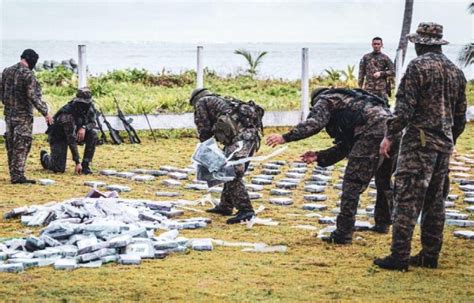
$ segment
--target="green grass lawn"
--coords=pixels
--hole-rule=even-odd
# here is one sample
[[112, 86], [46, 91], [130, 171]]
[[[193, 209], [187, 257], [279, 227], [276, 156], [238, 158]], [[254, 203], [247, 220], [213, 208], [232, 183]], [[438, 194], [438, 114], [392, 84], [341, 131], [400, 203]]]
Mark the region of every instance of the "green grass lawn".
[[[191, 70], [178, 75], [172, 74], [153, 74], [144, 70], [131, 69], [133, 70], [118, 70], [89, 78], [89, 85], [92, 89], [95, 102], [106, 114], [116, 114], [117, 112], [114, 102], [114, 96], [118, 100], [125, 114], [158, 113], [168, 112], [177, 113], [193, 111], [188, 102], [191, 93], [195, 86], [195, 73]], [[256, 79], [243, 75], [231, 75], [224, 77], [219, 76], [211, 71], [206, 71], [205, 86], [217, 94], [228, 95], [244, 100], [254, 100], [267, 111], [277, 111], [300, 110], [300, 81], [293, 81], [281, 79]], [[42, 86], [44, 99], [49, 103], [52, 114], [74, 97], [77, 84], [77, 76], [59, 67], [58, 70], [37, 72], [37, 76]], [[356, 85], [354, 81], [334, 80], [327, 76], [314, 76], [310, 81], [310, 90], [323, 86], [352, 87]], [[470, 80], [466, 90], [468, 103], [474, 106], [474, 80]], [[0, 114], [3, 114], [3, 105], [0, 104]], [[389, 102], [394, 103], [394, 95]]]
[[[356, 232], [352, 246], [337, 246], [324, 243], [314, 237], [315, 232], [292, 227], [303, 224], [323, 228], [316, 219], [303, 216], [308, 212], [301, 209], [303, 192], [301, 184], [293, 195], [295, 204], [286, 208], [268, 204], [269, 188], [264, 189], [264, 198], [253, 202], [254, 206], [264, 205], [266, 209], [260, 216], [280, 222], [279, 226], [258, 226], [248, 229], [243, 225], [225, 225], [225, 218], [211, 215], [213, 222], [207, 228], [181, 231], [181, 235], [189, 238], [208, 237], [230, 241], [264, 242], [270, 245], [288, 245], [288, 253], [260, 253], [241, 252], [239, 248], [217, 247], [211, 252], [191, 252], [171, 255], [163, 260], [145, 260], [138, 266], [105, 265], [98, 269], [79, 269], [72, 271], [55, 271], [52, 267], [31, 269], [19, 274], [0, 273], [0, 301], [197, 301], [321, 301], [325, 300], [444, 301], [472, 301], [474, 294], [474, 242], [452, 237], [453, 227], [445, 228], [445, 241], [440, 260], [440, 268], [435, 270], [413, 268], [407, 273], [385, 271], [372, 266], [373, 258], [389, 254], [390, 235], [379, 235], [366, 232]], [[130, 184], [132, 192], [122, 194], [122, 197], [156, 199], [154, 192], [167, 189], [160, 182], [164, 177], [145, 184], [102, 176], [74, 176], [72, 160], [68, 161], [68, 171], [63, 174], [50, 174], [42, 170], [39, 161], [39, 150], [47, 146], [43, 135], [35, 139], [28, 163], [28, 176], [34, 178], [50, 178], [56, 180], [56, 184], [48, 187], [37, 185], [11, 185], [8, 178], [5, 149], [0, 148], [0, 214], [20, 205], [40, 204], [85, 195], [90, 189], [82, 185], [85, 180], [101, 180], [109, 183]], [[198, 140], [193, 137], [180, 137], [170, 134], [171, 139], [161, 139], [155, 144], [145, 132], [142, 145], [125, 144], [118, 146], [106, 145], [98, 147], [94, 165], [95, 170], [110, 168], [125, 170], [136, 168], [156, 168], [165, 164], [184, 167], [190, 164], [190, 157]], [[292, 161], [305, 151], [330, 146], [331, 140], [324, 134], [296, 143], [291, 143], [287, 152], [277, 158]], [[40, 229], [23, 227], [18, 220], [0, 220], [0, 237], [24, 237], [32, 233], [37, 234]], [[470, 124], [458, 142], [458, 153], [474, 153], [474, 126]], [[331, 187], [327, 191], [329, 209], [336, 207], [337, 191]], [[198, 199], [204, 194], [179, 189], [185, 199]], [[419, 230], [417, 226], [413, 243], [413, 252], [419, 251]], [[360, 203], [362, 208], [373, 202], [365, 192]], [[456, 203], [456, 210], [465, 211], [462, 195]], [[186, 211], [184, 217], [202, 216], [204, 214]], [[271, 150], [264, 145], [258, 154], [266, 154]], [[265, 133], [282, 132], [286, 129], [269, 129]], [[457, 185], [453, 185], [453, 193], [461, 194]], [[335, 168], [334, 178], [341, 173]]]

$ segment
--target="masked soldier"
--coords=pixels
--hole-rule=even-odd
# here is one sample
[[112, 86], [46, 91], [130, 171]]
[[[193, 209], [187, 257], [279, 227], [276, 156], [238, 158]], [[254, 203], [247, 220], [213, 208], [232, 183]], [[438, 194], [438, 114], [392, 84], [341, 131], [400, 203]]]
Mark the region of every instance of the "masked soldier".
[[363, 90], [333, 89], [324, 88], [313, 91], [312, 96], [312, 108], [308, 118], [284, 135], [274, 134], [268, 137], [266, 143], [271, 146], [304, 139], [316, 134], [325, 128], [328, 134], [335, 139], [336, 145], [327, 150], [316, 152], [308, 152], [302, 155], [302, 160], [308, 163], [316, 162], [321, 166], [329, 166], [348, 156], [348, 162], [343, 180], [341, 203], [341, 210], [337, 218], [337, 229], [324, 241], [340, 244], [351, 244], [357, 208], [360, 194], [366, 189], [374, 175], [378, 190], [384, 192], [387, 196], [378, 198], [375, 207], [376, 227], [375, 231], [386, 233], [390, 222], [391, 196], [389, 195], [390, 187], [391, 164], [380, 165], [379, 156], [377, 147], [383, 138], [385, 121], [391, 114], [384, 100]]
[[45, 118], [47, 124], [52, 124], [52, 118], [48, 113], [48, 106], [42, 99], [41, 87], [32, 71], [37, 63], [39, 56], [33, 49], [27, 49], [22, 53], [20, 62], [8, 68], [3, 71], [0, 83], [0, 99], [4, 105], [4, 113], [6, 126], [5, 141], [7, 152], [9, 171], [12, 184], [34, 184], [36, 181], [25, 178], [25, 170], [26, 162], [32, 143], [33, 113], [33, 107], [37, 109]]
[[[441, 46], [449, 43], [443, 38], [443, 26], [438, 24], [421, 22], [418, 27], [416, 33], [408, 36], [409, 41], [415, 43], [415, 49], [418, 56], [410, 62], [398, 89], [394, 117], [388, 120], [385, 137], [380, 146], [380, 153], [386, 156], [391, 146], [392, 138], [405, 129], [400, 146], [400, 153], [395, 175], [394, 218], [392, 237], [391, 254], [384, 258], [374, 260], [375, 264], [382, 268], [396, 270], [407, 270], [409, 265], [433, 268], [438, 267], [438, 258], [442, 247], [445, 216], [444, 198], [447, 193], [445, 184], [448, 172], [449, 160], [456, 140], [463, 131], [466, 123], [466, 80], [462, 71], [443, 54]], [[410, 258], [411, 244], [414, 228], [421, 211], [421, 238], [422, 250], [416, 255]]]
[[387, 100], [391, 93], [391, 82], [395, 74], [393, 63], [389, 57], [381, 52], [381, 48], [383, 47], [383, 42], [381, 37], [375, 37], [372, 41], [373, 52], [364, 55], [359, 64], [359, 75], [358, 79], [359, 83], [359, 87], [386, 100]]
[[[194, 119], [198, 132], [200, 141], [203, 142], [214, 136], [218, 141], [224, 145], [224, 152], [227, 157], [234, 153], [231, 160], [235, 160], [251, 156], [259, 149], [261, 135], [260, 133], [263, 129], [261, 121], [264, 113], [263, 109], [252, 101], [244, 102], [228, 97], [222, 97], [211, 93], [206, 89], [197, 89], [191, 94], [190, 103], [194, 108]], [[255, 214], [246, 188], [242, 180], [244, 174], [249, 163], [236, 165], [234, 167], [236, 177], [231, 181], [225, 182], [219, 205], [206, 211], [226, 216], [232, 215], [234, 206], [238, 211], [237, 215], [227, 220], [228, 225], [251, 219]], [[239, 141], [243, 143], [242, 149], [239, 149]]]
[[[91, 91], [87, 88], [82, 88], [77, 91], [76, 97], [60, 109], [54, 116], [54, 124], [49, 127], [47, 133], [51, 151], [51, 155], [42, 149], [40, 158], [43, 168], [56, 172], [64, 172], [66, 167], [67, 147], [71, 150], [72, 156], [75, 163], [75, 173], [80, 174], [93, 174], [90, 165], [94, 155], [97, 142], [97, 135], [95, 130], [96, 112], [93, 104]], [[77, 143], [85, 143], [84, 156], [81, 164]]]

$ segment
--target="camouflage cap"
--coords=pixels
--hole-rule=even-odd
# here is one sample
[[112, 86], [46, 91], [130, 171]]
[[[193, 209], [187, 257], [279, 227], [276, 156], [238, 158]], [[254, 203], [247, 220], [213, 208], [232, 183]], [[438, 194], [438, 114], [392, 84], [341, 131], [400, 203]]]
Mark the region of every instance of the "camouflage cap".
[[76, 102], [90, 103], [92, 102], [91, 97], [92, 99], [92, 94], [90, 89], [86, 87], [84, 87], [79, 89], [78, 88], [76, 95]]
[[194, 103], [199, 99], [205, 96], [210, 95], [211, 95], [211, 92], [205, 88], [200, 88], [193, 90], [189, 101], [190, 105], [194, 106]]
[[407, 35], [408, 40], [413, 43], [428, 45], [445, 45], [449, 43], [447, 40], [442, 39], [443, 35], [443, 26], [439, 24], [431, 22], [421, 22], [418, 26], [416, 33], [414, 33]]

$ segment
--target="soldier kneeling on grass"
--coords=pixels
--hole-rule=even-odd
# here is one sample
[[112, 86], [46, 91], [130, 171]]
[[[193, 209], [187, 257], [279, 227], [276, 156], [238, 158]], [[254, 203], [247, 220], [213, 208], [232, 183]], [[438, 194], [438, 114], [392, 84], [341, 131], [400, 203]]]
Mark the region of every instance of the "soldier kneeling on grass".
[[[54, 123], [47, 129], [48, 139], [51, 150], [51, 156], [46, 151], [42, 150], [40, 154], [40, 158], [43, 168], [55, 172], [64, 172], [66, 167], [67, 150], [68, 146], [71, 151], [75, 165], [75, 174], [93, 174], [90, 165], [94, 155], [97, 142], [97, 135], [95, 130], [96, 124], [96, 112], [93, 103], [91, 91], [87, 88], [82, 88], [77, 91], [76, 97], [69, 102], [58, 111], [54, 116]], [[84, 158], [81, 163], [77, 145], [85, 142]]]
[[[193, 91], [190, 99], [190, 103], [194, 108], [194, 119], [198, 132], [200, 141], [203, 142], [214, 136], [216, 140], [224, 145], [224, 152], [227, 158], [233, 153], [231, 160], [235, 160], [252, 156], [258, 149], [260, 145], [261, 133], [263, 131], [262, 118], [264, 114], [264, 110], [252, 101], [245, 102], [229, 97], [223, 97], [212, 93], [205, 89], [197, 89]], [[227, 220], [227, 224], [234, 224], [251, 219], [255, 214], [246, 188], [242, 180], [245, 172], [248, 166], [248, 162], [245, 164], [239, 164], [234, 166], [235, 173], [236, 177], [231, 181], [225, 182], [219, 205], [214, 208], [206, 210], [208, 212], [228, 216], [232, 215], [234, 206], [238, 211], [237, 215]], [[242, 148], [238, 151], [240, 142], [242, 142]]]

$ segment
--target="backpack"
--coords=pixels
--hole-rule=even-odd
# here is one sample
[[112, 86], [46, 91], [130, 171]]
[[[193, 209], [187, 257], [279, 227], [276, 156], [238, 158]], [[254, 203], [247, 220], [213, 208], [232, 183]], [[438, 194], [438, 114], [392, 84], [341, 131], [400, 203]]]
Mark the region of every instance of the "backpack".
[[254, 128], [258, 130], [258, 142], [263, 134], [263, 125], [262, 121], [264, 114], [264, 109], [251, 100], [246, 102], [230, 97], [224, 97], [224, 100], [228, 101], [231, 106], [231, 110], [220, 115], [213, 127], [213, 131], [214, 135], [219, 142], [226, 145], [230, 144], [237, 135], [245, 128]]
[[[330, 137], [334, 138], [336, 143], [344, 142], [349, 144], [353, 144], [354, 139], [354, 128], [367, 122], [367, 120], [363, 113], [357, 109], [355, 111], [348, 107], [337, 111], [332, 115], [330, 120], [326, 127], [326, 130]], [[385, 100], [362, 89], [354, 89], [352, 90], [340, 88], [330, 89], [322, 93], [319, 98], [324, 99], [324, 94], [339, 93], [348, 95], [355, 98], [350, 102], [357, 102], [362, 100], [375, 106], [381, 106], [389, 111], [387, 103]], [[312, 100], [312, 105], [316, 104], [318, 97], [316, 100]]]

